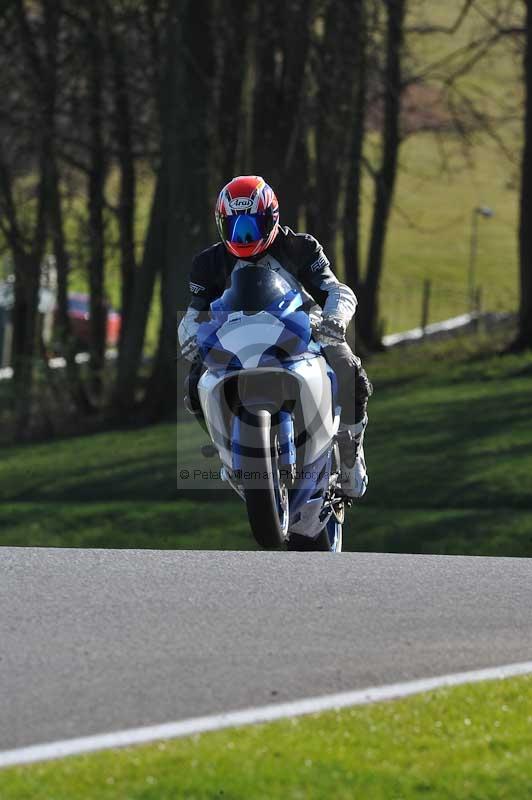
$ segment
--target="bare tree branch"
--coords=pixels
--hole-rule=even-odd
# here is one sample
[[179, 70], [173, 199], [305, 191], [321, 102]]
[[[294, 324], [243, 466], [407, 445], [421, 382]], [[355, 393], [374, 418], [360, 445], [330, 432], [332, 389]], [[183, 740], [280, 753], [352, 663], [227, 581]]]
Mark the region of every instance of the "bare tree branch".
[[439, 33], [451, 35], [456, 33], [472, 8], [474, 4], [474, 0], [465, 0], [454, 22], [451, 26], [436, 26], [432, 25], [416, 26], [405, 29], [405, 34], [418, 34], [422, 35]]

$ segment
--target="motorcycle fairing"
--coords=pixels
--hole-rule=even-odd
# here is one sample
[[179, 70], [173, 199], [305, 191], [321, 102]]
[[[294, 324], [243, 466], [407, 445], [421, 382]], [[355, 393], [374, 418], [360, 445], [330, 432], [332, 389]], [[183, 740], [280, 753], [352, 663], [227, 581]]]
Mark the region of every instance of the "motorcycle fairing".
[[332, 507], [323, 503], [323, 495], [328, 491], [331, 474], [332, 464], [332, 447], [325, 451], [315, 462], [304, 467], [300, 474], [299, 480], [290, 494], [290, 531], [294, 533], [312, 538], [323, 529], [332, 513]]
[[269, 407], [276, 420], [280, 466], [296, 467], [296, 481], [290, 492], [290, 531], [314, 539], [328, 523], [332, 513], [332, 506], [328, 499], [334, 443], [339, 424], [340, 408], [337, 404], [337, 378], [321, 353], [321, 347], [312, 340], [309, 316], [301, 310], [303, 301], [300, 293], [275, 272], [264, 267], [249, 265], [233, 273], [230, 288], [211, 305], [211, 321], [200, 325], [198, 342], [203, 359], [207, 367], [198, 384], [199, 397], [209, 433], [220, 454], [226, 476], [237, 493], [243, 496], [237, 473], [241, 466], [241, 408]]
[[301, 355], [306, 352], [311, 344], [311, 332], [309, 316], [304, 312], [296, 310], [287, 317], [280, 316], [275, 312], [279, 309], [269, 309], [248, 316], [242, 312], [232, 312], [222, 321], [218, 320], [202, 323], [198, 333], [198, 343], [203, 361], [210, 369], [225, 371], [252, 367], [272, 365]]
[[299, 355], [316, 346], [311, 343], [311, 327], [308, 314], [301, 310], [304, 303], [301, 293], [276, 272], [265, 266], [248, 265], [234, 272], [231, 277], [231, 286], [217, 299], [210, 304], [211, 321], [201, 324], [198, 333], [198, 344], [203, 361], [211, 369], [220, 371], [274, 364]]
[[301, 422], [295, 433], [298, 462], [304, 465], [313, 463], [322, 453], [326, 451], [337, 432], [339, 424], [339, 409], [333, 400], [331, 379], [329, 378], [330, 368], [323, 357], [308, 354], [308, 358], [297, 360], [284, 367], [262, 367], [234, 372], [218, 373], [208, 370], [202, 375], [198, 385], [198, 390], [200, 401], [209, 433], [220, 454], [223, 462], [227, 467], [232, 468], [232, 450], [231, 446], [232, 434], [225, 396], [224, 387], [229, 380], [239, 379], [239, 375], [270, 375], [273, 382], [276, 375], [282, 375], [286, 370], [296, 382], [301, 412]]

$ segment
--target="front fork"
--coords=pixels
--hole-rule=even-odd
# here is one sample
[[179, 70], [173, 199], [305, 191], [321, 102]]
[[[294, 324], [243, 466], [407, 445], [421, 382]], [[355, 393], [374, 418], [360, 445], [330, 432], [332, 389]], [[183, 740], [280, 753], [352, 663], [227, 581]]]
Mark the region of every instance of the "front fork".
[[[295, 478], [296, 454], [294, 424], [293, 418], [291, 413], [282, 409], [278, 414], [277, 435], [277, 453], [280, 467], [287, 470], [291, 476]], [[241, 435], [241, 420], [239, 415], [235, 415], [232, 420], [231, 435], [232, 467], [234, 471], [241, 469], [241, 451], [240, 447]]]

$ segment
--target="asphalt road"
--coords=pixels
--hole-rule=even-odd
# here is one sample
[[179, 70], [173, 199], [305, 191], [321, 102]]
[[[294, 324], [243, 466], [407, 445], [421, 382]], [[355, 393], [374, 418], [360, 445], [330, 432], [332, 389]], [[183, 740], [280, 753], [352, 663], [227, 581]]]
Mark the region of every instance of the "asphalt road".
[[532, 560], [367, 554], [114, 551], [0, 548], [0, 750], [312, 696], [532, 659]]

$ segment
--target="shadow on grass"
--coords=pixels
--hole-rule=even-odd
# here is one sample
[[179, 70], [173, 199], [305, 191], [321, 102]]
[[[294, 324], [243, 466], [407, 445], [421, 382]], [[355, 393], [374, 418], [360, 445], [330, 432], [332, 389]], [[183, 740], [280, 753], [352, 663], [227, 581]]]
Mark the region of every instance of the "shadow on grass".
[[532, 557], [532, 512], [501, 508], [496, 510], [477, 508], [446, 510], [411, 509], [397, 508], [378, 509], [360, 505], [352, 510], [346, 519], [344, 548], [351, 551], [413, 553], [452, 555], [466, 555], [510, 557]]
[[[383, 378], [371, 403], [366, 452], [370, 475], [369, 493], [347, 514], [345, 546], [348, 550], [532, 556], [532, 427], [530, 423], [531, 375], [514, 373], [519, 361], [500, 366], [492, 361], [487, 370], [475, 364], [469, 372], [462, 363], [424, 375], [402, 376], [398, 365]], [[254, 549], [244, 506], [229, 489], [215, 489], [208, 480], [176, 487], [179, 466], [192, 470], [218, 465], [201, 459], [199, 449], [207, 437], [197, 426], [188, 423], [178, 429], [169, 424], [136, 431], [114, 432], [33, 447], [9, 449], [0, 462], [0, 544], [84, 547], [131, 547], [221, 549]]]
[[199, 504], [183, 500], [177, 503], [141, 502], [93, 503], [89, 504], [65, 503], [20, 503], [3, 505], [0, 510], [0, 546], [68, 547], [170, 549], [256, 549], [249, 529], [245, 508], [239, 501], [220, 504]]
[[38, 445], [33, 447], [23, 446], [8, 449], [0, 463], [0, 500], [4, 502], [70, 502], [152, 501], [157, 502], [189, 499], [204, 502], [225, 502], [232, 495], [220, 482], [201, 479], [178, 483], [179, 466], [186, 467], [191, 473], [204, 471], [206, 466], [212, 468], [214, 462], [205, 462], [200, 453], [200, 446], [205, 443], [205, 435], [197, 426], [185, 425], [179, 429], [179, 443], [175, 426], [164, 425], [133, 431], [117, 431]]
[[367, 504], [382, 508], [509, 508], [532, 509], [531, 485], [532, 465], [532, 428], [529, 423], [530, 405], [520, 395], [509, 391], [493, 394], [487, 393], [461, 398], [452, 398], [452, 387], [447, 387], [445, 396], [435, 391], [432, 401], [413, 405], [406, 415], [403, 403], [395, 408], [392, 402], [380, 409], [378, 417], [368, 431], [366, 454], [370, 470], [370, 488]]

